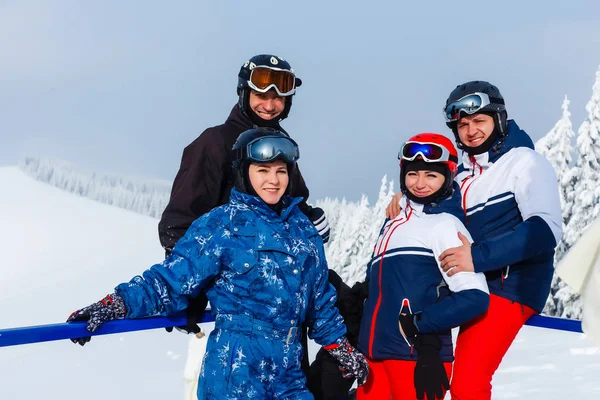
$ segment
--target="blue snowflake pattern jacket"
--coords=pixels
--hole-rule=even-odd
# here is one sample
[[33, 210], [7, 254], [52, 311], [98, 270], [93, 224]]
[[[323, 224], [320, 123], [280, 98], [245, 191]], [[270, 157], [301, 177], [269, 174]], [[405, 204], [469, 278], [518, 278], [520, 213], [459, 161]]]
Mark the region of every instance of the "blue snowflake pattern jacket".
[[[289, 328], [298, 327], [306, 321], [309, 328], [309, 336], [321, 345], [329, 345], [344, 335], [346, 330], [338, 310], [335, 306], [336, 293], [328, 281], [328, 269], [321, 238], [311, 222], [297, 207], [302, 198], [284, 197], [284, 210], [278, 215], [259, 198], [233, 190], [229, 203], [214, 209], [195, 221], [164, 262], [153, 266], [129, 282], [118, 285], [115, 291], [125, 299], [128, 318], [172, 314], [187, 308], [188, 296], [195, 297], [202, 288], [206, 289], [217, 324], [221, 321], [268, 321], [271, 326], [285, 328], [283, 335], [288, 334]], [[240, 330], [247, 331], [249, 327], [240, 326]]]

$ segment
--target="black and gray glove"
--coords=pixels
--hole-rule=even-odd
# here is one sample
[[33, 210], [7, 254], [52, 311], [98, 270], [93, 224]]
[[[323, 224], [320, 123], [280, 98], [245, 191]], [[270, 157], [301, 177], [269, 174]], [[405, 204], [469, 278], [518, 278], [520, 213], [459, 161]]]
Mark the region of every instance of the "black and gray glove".
[[310, 212], [309, 218], [316, 228], [320, 236], [322, 237], [323, 243], [327, 243], [329, 241], [330, 231], [330, 227], [327, 219], [323, 210], [318, 207], [314, 207]]
[[[126, 309], [124, 301], [122, 297], [115, 293], [108, 295], [100, 301], [76, 311], [70, 315], [66, 322], [87, 321], [86, 328], [89, 332], [94, 332], [107, 321], [124, 318], [126, 314]], [[83, 346], [83, 345], [91, 340], [91, 337], [83, 337], [71, 339], [72, 343], [77, 343]]]
[[343, 337], [333, 344], [323, 348], [328, 351], [331, 356], [336, 359], [345, 378], [356, 378], [358, 386], [362, 386], [366, 382], [369, 372], [369, 365], [364, 355], [351, 345], [346, 337]]

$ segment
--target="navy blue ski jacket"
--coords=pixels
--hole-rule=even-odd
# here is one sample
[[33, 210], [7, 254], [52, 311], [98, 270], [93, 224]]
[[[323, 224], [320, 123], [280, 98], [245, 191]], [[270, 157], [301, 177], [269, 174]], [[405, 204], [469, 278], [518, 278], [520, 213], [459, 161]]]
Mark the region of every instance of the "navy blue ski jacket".
[[556, 174], [548, 160], [534, 150], [532, 139], [511, 119], [508, 123], [507, 136], [502, 143], [500, 138], [489, 152], [474, 157], [465, 153], [455, 181], [461, 186], [462, 206], [465, 211], [466, 225], [473, 238], [472, 255], [476, 272], [484, 272], [487, 278], [490, 292], [528, 306], [538, 312], [542, 311], [548, 296], [554, 269], [553, 262], [554, 250], [562, 235], [562, 220]]
[[401, 201], [402, 212], [394, 219], [385, 222], [374, 250], [373, 256], [367, 267], [367, 279], [369, 283], [369, 296], [365, 303], [359, 336], [358, 349], [371, 359], [417, 360], [418, 355], [409, 342], [399, 331], [398, 317], [401, 312], [420, 314], [415, 323], [422, 334], [439, 334], [443, 343], [441, 354], [443, 362], [453, 362], [453, 350], [450, 329], [467, 322], [485, 312], [489, 304], [489, 296], [485, 278], [482, 273], [462, 272], [449, 277], [441, 271], [438, 257], [449, 248], [461, 246], [458, 231], [470, 238], [468, 231], [460, 219], [464, 219], [464, 214], [460, 206], [460, 191], [456, 188], [452, 197], [437, 204], [426, 206], [412, 202], [403, 197]]

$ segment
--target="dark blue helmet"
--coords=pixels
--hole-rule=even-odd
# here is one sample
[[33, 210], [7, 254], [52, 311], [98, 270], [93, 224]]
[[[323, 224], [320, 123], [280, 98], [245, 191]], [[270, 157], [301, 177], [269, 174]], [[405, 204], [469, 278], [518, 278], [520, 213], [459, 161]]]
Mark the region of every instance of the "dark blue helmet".
[[[296, 163], [299, 158], [299, 151], [297, 143], [286, 134], [280, 131], [266, 128], [254, 128], [246, 131], [239, 135], [232, 149], [232, 166], [234, 173], [234, 186], [238, 191], [246, 193], [254, 194], [248, 176], [248, 170], [251, 163], [269, 163], [280, 159], [286, 163], [290, 177], [296, 173]], [[290, 179], [286, 193], [290, 193], [292, 179]]]
[[[476, 108], [476, 111], [470, 113], [484, 113], [493, 117], [495, 122], [495, 134], [503, 140], [507, 129], [507, 112], [504, 99], [498, 88], [494, 85], [486, 81], [470, 81], [457, 86], [450, 94], [447, 99], [444, 108], [446, 115], [448, 115], [449, 106], [468, 96], [480, 93], [487, 95], [487, 102], [480, 107]], [[464, 150], [464, 146], [460, 141], [458, 134], [456, 120], [449, 121], [447, 117], [447, 126], [452, 129], [456, 139], [457, 147]], [[460, 117], [460, 110], [456, 113]]]

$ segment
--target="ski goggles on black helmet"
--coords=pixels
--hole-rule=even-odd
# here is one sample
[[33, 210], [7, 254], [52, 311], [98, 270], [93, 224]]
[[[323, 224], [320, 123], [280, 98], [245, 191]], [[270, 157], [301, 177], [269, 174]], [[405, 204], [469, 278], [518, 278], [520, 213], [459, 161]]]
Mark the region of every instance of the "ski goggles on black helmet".
[[444, 115], [447, 122], [452, 122], [457, 121], [460, 117], [460, 113], [463, 112], [469, 115], [475, 114], [491, 104], [504, 104], [504, 100], [500, 98], [490, 98], [486, 93], [476, 92], [465, 96], [455, 101], [448, 103], [444, 108]]
[[261, 163], [271, 162], [281, 158], [285, 163], [295, 163], [299, 158], [299, 149], [297, 143], [290, 138], [268, 136], [264, 136], [256, 139], [247, 144], [246, 149], [246, 159], [254, 162]]
[[404, 144], [397, 158], [401, 160], [412, 161], [420, 156], [425, 162], [446, 162], [450, 161], [454, 162], [458, 162], [458, 158], [450, 153], [447, 148], [435, 143], [411, 142], [410, 141]]
[[289, 96], [295, 94], [296, 82], [296, 76], [290, 71], [271, 67], [257, 66], [251, 70], [250, 77], [248, 81], [248, 85], [251, 89], [261, 93], [265, 93], [273, 88], [279, 96]]

